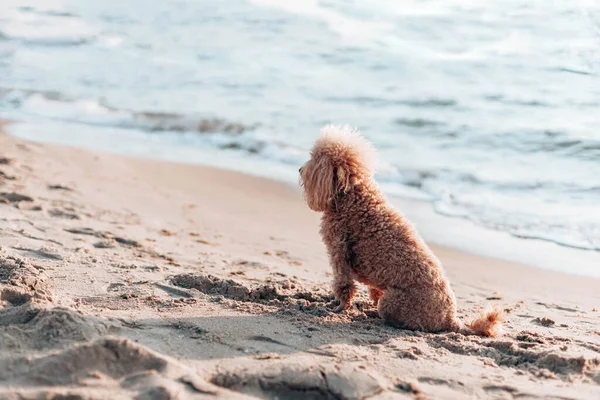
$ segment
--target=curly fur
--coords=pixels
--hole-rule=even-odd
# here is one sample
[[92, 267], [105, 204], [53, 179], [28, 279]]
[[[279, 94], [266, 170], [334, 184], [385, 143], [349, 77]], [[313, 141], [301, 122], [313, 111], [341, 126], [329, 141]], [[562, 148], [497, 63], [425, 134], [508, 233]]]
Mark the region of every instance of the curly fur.
[[300, 180], [308, 206], [315, 211], [323, 213], [320, 233], [327, 248], [334, 277], [332, 286], [334, 294], [341, 304], [335, 310], [339, 312], [348, 309], [356, 292], [356, 281], [368, 285], [370, 297], [378, 308], [380, 316], [387, 322], [398, 327], [429, 332], [454, 331], [490, 336], [499, 334], [503, 314], [497, 311], [485, 312], [465, 328], [457, 317], [456, 300], [442, 265], [408, 220], [388, 204], [373, 178], [376, 167], [376, 153], [372, 145], [357, 132], [349, 127], [329, 126], [323, 128], [311, 152], [311, 158], [300, 169]]

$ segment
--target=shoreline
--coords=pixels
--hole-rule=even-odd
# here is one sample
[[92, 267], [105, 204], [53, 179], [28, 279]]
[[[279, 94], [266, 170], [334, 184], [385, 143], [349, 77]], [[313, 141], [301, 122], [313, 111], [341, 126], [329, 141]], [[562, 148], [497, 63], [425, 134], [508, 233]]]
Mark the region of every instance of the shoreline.
[[[431, 202], [392, 195], [387, 198], [416, 225], [421, 235], [429, 242], [478, 255], [532, 266], [538, 268], [582, 276], [600, 278], [600, 252], [570, 247], [550, 241], [532, 238], [518, 238], [507, 232], [495, 230], [478, 225], [467, 219], [452, 217], [436, 213]], [[296, 172], [290, 171], [273, 173], [274, 165], [270, 162], [263, 159], [253, 159], [243, 154], [220, 152], [216, 155], [209, 149], [194, 148], [191, 152], [180, 146], [163, 146], [159, 143], [146, 142], [146, 148], [129, 151], [104, 146], [100, 137], [82, 135], [72, 147], [105, 152], [117, 155], [160, 161], [165, 161], [201, 167], [221, 169], [245, 175], [269, 179], [275, 183], [284, 185], [300, 193], [300, 188], [291, 182], [297, 182]], [[35, 142], [66, 146], [65, 141], [70, 137], [55, 133], [49, 141], [41, 141], [34, 135], [30, 135], [26, 132], [16, 132], [12, 137]], [[572, 266], [576, 259], [577, 267]], [[147, 138], [147, 134], [143, 132], [142, 136]]]
[[318, 233], [319, 215], [308, 210], [299, 191], [283, 183], [215, 168], [97, 152], [80, 148], [30, 142], [0, 133], [1, 178], [0, 237], [0, 397], [74, 395], [108, 398], [143, 396], [158, 393], [201, 397], [211, 392], [215, 398], [283, 398], [302, 395], [318, 398], [546, 398], [597, 398], [600, 394], [600, 349], [597, 344], [600, 327], [600, 281], [481, 256], [433, 244], [432, 248], [444, 265], [457, 298], [460, 318], [467, 322], [488, 304], [507, 311], [506, 335], [493, 339], [449, 333], [431, 334], [396, 329], [381, 323], [362, 286], [353, 309], [341, 314], [331, 313], [330, 273], [325, 250]]

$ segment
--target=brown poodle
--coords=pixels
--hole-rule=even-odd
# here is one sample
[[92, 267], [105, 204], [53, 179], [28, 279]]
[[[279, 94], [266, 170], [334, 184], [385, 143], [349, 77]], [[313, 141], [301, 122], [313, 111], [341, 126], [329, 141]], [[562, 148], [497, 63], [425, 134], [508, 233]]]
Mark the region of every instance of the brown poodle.
[[376, 167], [376, 153], [371, 144], [350, 127], [329, 126], [323, 128], [311, 153], [311, 159], [300, 168], [300, 179], [308, 206], [315, 211], [323, 213], [320, 232], [327, 248], [334, 275], [333, 292], [340, 304], [334, 311], [339, 312], [349, 308], [357, 289], [355, 281], [368, 285], [370, 296], [384, 321], [398, 327], [429, 332], [452, 331], [496, 337], [500, 332], [503, 314], [498, 311], [485, 312], [467, 327], [463, 327], [457, 316], [456, 299], [440, 262], [407, 219], [388, 204], [373, 177]]

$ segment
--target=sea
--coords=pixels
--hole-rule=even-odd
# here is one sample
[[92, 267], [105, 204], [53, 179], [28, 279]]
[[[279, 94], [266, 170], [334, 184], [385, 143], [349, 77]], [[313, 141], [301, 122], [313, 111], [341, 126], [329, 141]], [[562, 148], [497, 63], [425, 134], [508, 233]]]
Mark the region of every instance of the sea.
[[[379, 0], [363, 1], [341, 0], [1, 0], [0, 5], [0, 118], [19, 121], [9, 127], [10, 133], [27, 139], [68, 144], [122, 153], [217, 166], [296, 183], [298, 167], [306, 160], [312, 144], [323, 124], [349, 124], [360, 130], [378, 148], [381, 160], [376, 178], [390, 198], [419, 203], [428, 212], [442, 217], [432, 232], [444, 230], [452, 238], [452, 221], [522, 243], [545, 242], [547, 246], [577, 249], [582, 258], [598, 260], [595, 270], [600, 274], [600, 0]], [[577, 270], [577, 258], [572, 259], [563, 269]]]

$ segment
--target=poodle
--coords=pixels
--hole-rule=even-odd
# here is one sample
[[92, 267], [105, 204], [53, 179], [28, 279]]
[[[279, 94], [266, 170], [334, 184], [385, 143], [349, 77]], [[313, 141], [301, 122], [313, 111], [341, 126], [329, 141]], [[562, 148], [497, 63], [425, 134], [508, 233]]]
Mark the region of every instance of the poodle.
[[373, 177], [377, 162], [375, 148], [353, 128], [328, 125], [324, 127], [311, 152], [311, 158], [299, 169], [300, 181], [308, 207], [322, 214], [320, 233], [327, 249], [334, 277], [332, 286], [334, 295], [340, 304], [334, 311], [338, 313], [349, 308], [357, 290], [356, 281], [368, 286], [370, 296], [383, 320], [392, 325], [400, 328], [430, 332], [452, 331], [485, 336], [498, 336], [501, 331], [503, 312], [496, 310], [486, 311], [467, 326], [463, 325], [457, 317], [456, 298], [440, 262], [407, 219], [390, 205], [378, 187]]

